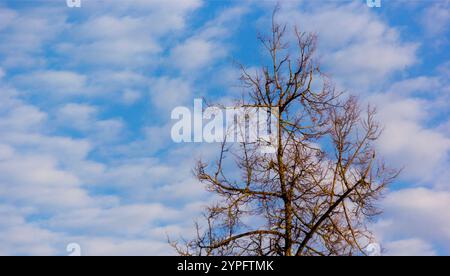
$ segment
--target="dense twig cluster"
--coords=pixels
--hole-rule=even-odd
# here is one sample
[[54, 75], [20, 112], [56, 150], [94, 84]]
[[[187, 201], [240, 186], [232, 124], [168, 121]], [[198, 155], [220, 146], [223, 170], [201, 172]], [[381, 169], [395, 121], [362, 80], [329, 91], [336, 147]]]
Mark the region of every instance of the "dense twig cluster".
[[[197, 226], [197, 238], [183, 243], [173, 243], [179, 254], [186, 255], [351, 255], [364, 254], [364, 247], [371, 242], [372, 236], [366, 227], [368, 219], [378, 213], [374, 203], [388, 183], [396, 177], [397, 172], [386, 168], [375, 153], [373, 142], [380, 136], [380, 128], [374, 118], [375, 110], [370, 107], [363, 111], [355, 98], [336, 93], [333, 84], [320, 70], [314, 59], [316, 47], [316, 35], [295, 31], [295, 51], [285, 42], [286, 28], [273, 21], [270, 37], [259, 38], [270, 55], [271, 65], [263, 67], [255, 76], [242, 67], [242, 81], [249, 94], [246, 104], [279, 108], [278, 142], [276, 154], [260, 154], [257, 145], [243, 142], [237, 146], [223, 143], [219, 158], [213, 166], [199, 161], [195, 170], [198, 179], [221, 199], [207, 209], [205, 227]], [[236, 167], [230, 169], [226, 157], [232, 157]], [[236, 178], [236, 171], [241, 173]]]

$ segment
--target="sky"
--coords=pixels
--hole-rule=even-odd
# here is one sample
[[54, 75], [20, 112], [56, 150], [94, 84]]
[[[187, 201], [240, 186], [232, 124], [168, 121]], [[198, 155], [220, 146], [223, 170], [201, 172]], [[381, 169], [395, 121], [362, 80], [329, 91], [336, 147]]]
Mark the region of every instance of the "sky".
[[[252, 69], [258, 67], [264, 59], [264, 52], [257, 40], [257, 34], [267, 32], [275, 1], [129, 0], [81, 0], [81, 8], [69, 8], [64, 0], [0, 0], [0, 255], [68, 255], [67, 244], [79, 243], [82, 255], [175, 255], [166, 239], [193, 235], [194, 223], [211, 197], [192, 175], [193, 162], [201, 158], [213, 161], [219, 151], [218, 144], [176, 144], [171, 141], [171, 110], [177, 106], [192, 107], [194, 98], [205, 98], [212, 101], [225, 102], [240, 96], [238, 61]], [[319, 41], [318, 58], [324, 71], [333, 78], [338, 89], [358, 96], [363, 103], [369, 102], [377, 106], [379, 118], [385, 129], [377, 145], [378, 151], [391, 164], [404, 169], [398, 180], [392, 184], [379, 205], [385, 212], [369, 224], [386, 255], [450, 255], [450, 50], [450, 0], [381, 0], [381, 7], [370, 8], [365, 1], [325, 0], [280, 1], [279, 21], [306, 31], [317, 33]]]

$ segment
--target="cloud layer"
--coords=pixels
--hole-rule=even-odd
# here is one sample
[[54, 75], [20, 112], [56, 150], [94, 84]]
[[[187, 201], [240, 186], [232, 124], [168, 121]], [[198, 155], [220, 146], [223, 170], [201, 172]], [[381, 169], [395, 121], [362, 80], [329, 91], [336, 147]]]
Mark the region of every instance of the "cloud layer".
[[[167, 235], [176, 238], [193, 234], [193, 221], [211, 198], [191, 175], [192, 164], [197, 158], [213, 159], [218, 150], [217, 145], [176, 145], [170, 141], [170, 112], [174, 106], [191, 105], [195, 96], [226, 101], [242, 92], [229, 83], [238, 77], [231, 61], [237, 56], [250, 66], [258, 66], [261, 60], [256, 40], [247, 37], [266, 27], [274, 3], [265, 1], [236, 3], [225, 6], [200, 0], [164, 1], [129, 0], [125, 1], [86, 1], [80, 10], [69, 9], [56, 0], [38, 4], [27, 3], [14, 5], [8, 1], [0, 6], [0, 169], [0, 255], [66, 255], [66, 245], [75, 242], [81, 244], [83, 255], [156, 255], [175, 254], [167, 243]], [[385, 130], [378, 147], [390, 162], [405, 168], [400, 180], [380, 203], [386, 212], [372, 227], [388, 255], [433, 255], [450, 253], [449, 211], [450, 207], [450, 165], [449, 62], [445, 50], [448, 45], [448, 2], [424, 4], [409, 8], [420, 17], [411, 17], [411, 25], [419, 24], [422, 29], [409, 28], [391, 19], [404, 12], [394, 5], [379, 13], [360, 3], [314, 3], [310, 1], [290, 1], [282, 6], [279, 18], [320, 35], [319, 59], [324, 68], [335, 80], [339, 89], [346, 90], [377, 105]], [[436, 18], [432, 25], [428, 18]], [[437, 43], [426, 44], [431, 39]]]

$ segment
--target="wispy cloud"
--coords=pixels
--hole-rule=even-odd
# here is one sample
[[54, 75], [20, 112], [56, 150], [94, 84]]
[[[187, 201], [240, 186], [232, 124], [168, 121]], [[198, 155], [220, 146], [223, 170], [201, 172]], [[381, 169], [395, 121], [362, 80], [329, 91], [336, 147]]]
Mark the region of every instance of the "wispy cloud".
[[[66, 254], [65, 247], [70, 242], [80, 243], [84, 254], [128, 255], [133, 254], [173, 254], [166, 242], [166, 235], [192, 235], [192, 221], [211, 198], [191, 175], [192, 163], [200, 157], [213, 160], [218, 149], [216, 145], [175, 145], [170, 140], [170, 110], [177, 105], [191, 105], [194, 97], [228, 100], [239, 95], [241, 90], [229, 84], [239, 77], [231, 62], [236, 55], [251, 67], [261, 63], [257, 41], [248, 39], [248, 34], [267, 28], [274, 2], [249, 1], [222, 6], [213, 1], [130, 0], [126, 1], [88, 1], [76, 12], [55, 1], [18, 5], [2, 4], [0, 11], [0, 163], [0, 255], [22, 254], [43, 255]], [[387, 213], [373, 226], [389, 254], [444, 254], [450, 252], [450, 228], [445, 217], [450, 206], [448, 176], [450, 144], [450, 128], [448, 70], [448, 54], [425, 42], [432, 36], [443, 36], [448, 30], [448, 3], [429, 3], [424, 13], [411, 8], [415, 15], [404, 21], [422, 20], [427, 35], [390, 19], [402, 13], [401, 5], [393, 5], [385, 14], [376, 12], [362, 3], [306, 1], [290, 1], [282, 6], [278, 19], [300, 26], [301, 30], [318, 32], [319, 38], [319, 58], [326, 72], [333, 76], [337, 86], [379, 106], [379, 117], [385, 126], [385, 133], [379, 146], [388, 160], [406, 167], [401, 179], [403, 189], [393, 188], [382, 203]], [[432, 55], [433, 62], [424, 60], [423, 52]], [[436, 18], [435, 24], [429, 24], [429, 18]]]

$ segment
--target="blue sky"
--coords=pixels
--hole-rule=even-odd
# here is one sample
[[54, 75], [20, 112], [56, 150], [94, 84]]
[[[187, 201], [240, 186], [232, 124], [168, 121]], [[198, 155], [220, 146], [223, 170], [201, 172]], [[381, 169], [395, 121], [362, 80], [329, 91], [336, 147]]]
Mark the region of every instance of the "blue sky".
[[[239, 73], [232, 61], [238, 61], [252, 68], [264, 61], [263, 52], [255, 36], [267, 30], [274, 1], [130, 0], [117, 1], [82, 0], [82, 8], [68, 8], [64, 0], [1, 0], [0, 8], [0, 255], [66, 255], [66, 244], [79, 243], [85, 255], [175, 254], [166, 242], [168, 236], [193, 235], [193, 221], [212, 198], [192, 176], [193, 161], [199, 158], [213, 160], [219, 150], [215, 144], [173, 144], [170, 139], [171, 109], [181, 105], [192, 107], [194, 98], [205, 97], [209, 100], [227, 103], [243, 92], [237, 87]], [[390, 163], [405, 168], [400, 178], [379, 203], [385, 213], [369, 225], [388, 254], [450, 255], [450, 101], [449, 76], [450, 0], [425, 1], [383, 0], [381, 8], [369, 8], [364, 1], [316, 1], [282, 1], [279, 20], [319, 35], [319, 59], [324, 70], [332, 76], [338, 88], [359, 96], [361, 101], [376, 104], [385, 130], [377, 147]]]

